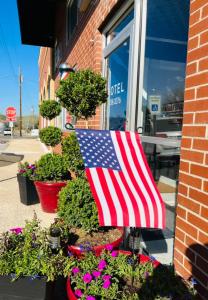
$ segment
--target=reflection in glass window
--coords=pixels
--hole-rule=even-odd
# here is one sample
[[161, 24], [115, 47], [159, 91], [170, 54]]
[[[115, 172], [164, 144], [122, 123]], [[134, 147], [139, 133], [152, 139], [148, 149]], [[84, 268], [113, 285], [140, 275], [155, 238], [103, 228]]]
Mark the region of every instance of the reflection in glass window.
[[114, 39], [130, 22], [134, 19], [134, 11], [132, 8], [129, 13], [122, 19], [124, 20], [119, 21], [119, 24], [115, 25], [115, 27], [111, 30], [109, 34], [110, 38], [110, 40]]
[[143, 123], [145, 135], [155, 135], [162, 133], [168, 137], [170, 131], [181, 131], [184, 95], [185, 66], [186, 62], [187, 44], [188, 32], [189, 0], [148, 0], [147, 19], [146, 40], [145, 49], [145, 58], [143, 102]]
[[128, 76], [129, 54], [129, 39], [127, 39], [122, 45], [112, 52], [108, 58], [108, 76], [109, 98], [109, 130], [125, 130], [126, 122], [127, 97], [128, 92], [127, 87], [128, 89]]

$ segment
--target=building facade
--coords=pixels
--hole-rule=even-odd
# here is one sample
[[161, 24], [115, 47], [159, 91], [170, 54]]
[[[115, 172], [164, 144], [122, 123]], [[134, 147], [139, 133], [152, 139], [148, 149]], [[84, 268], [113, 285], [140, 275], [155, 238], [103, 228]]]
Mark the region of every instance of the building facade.
[[[106, 76], [109, 97], [108, 103], [97, 109], [96, 116], [89, 120], [89, 127], [93, 129], [132, 130], [140, 133], [148, 162], [166, 205], [167, 227], [163, 232], [143, 230], [142, 234], [144, 251], [155, 256], [164, 263], [174, 262], [177, 272], [186, 278], [196, 277], [201, 299], [208, 299], [208, 53], [208, 0], [119, 0], [45, 1], [40, 15], [39, 11], [34, 15], [34, 7], [24, 7], [26, 0], [18, 0], [21, 30], [23, 43], [40, 45], [39, 69], [40, 73], [40, 101], [50, 98], [55, 98], [55, 92], [60, 83], [59, 67], [62, 62], [77, 70], [89, 68]], [[21, 14], [23, 7], [33, 14], [32, 18], [39, 17], [39, 27], [28, 33], [25, 29], [27, 22]], [[66, 122], [70, 122], [70, 117], [64, 109], [53, 124], [60, 127], [67, 135]], [[85, 127], [85, 122], [77, 120], [76, 127]], [[48, 126], [45, 120], [41, 120], [41, 127]]]

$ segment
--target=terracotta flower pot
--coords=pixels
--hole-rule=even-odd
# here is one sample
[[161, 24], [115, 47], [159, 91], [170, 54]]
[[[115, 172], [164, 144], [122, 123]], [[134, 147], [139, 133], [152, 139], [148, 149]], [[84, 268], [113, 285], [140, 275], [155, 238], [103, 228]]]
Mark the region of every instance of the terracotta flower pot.
[[54, 182], [56, 183], [51, 182], [47, 182], [35, 181], [35, 185], [39, 198], [41, 205], [43, 211], [49, 213], [54, 213], [57, 211], [58, 195], [58, 194], [63, 187], [65, 187], [67, 183], [65, 182]]
[[[77, 300], [80, 298], [77, 298], [73, 291], [71, 286], [70, 277], [68, 277], [67, 282], [66, 289], [67, 287], [67, 292], [68, 300]], [[140, 263], [144, 263], [149, 261], [151, 260], [149, 256], [144, 255], [140, 254], [139, 256], [138, 254], [138, 258], [140, 262]], [[119, 254], [120, 253], [128, 255], [131, 255], [132, 253], [128, 251], [119, 250]], [[159, 262], [155, 260], [153, 263], [155, 268], [159, 265], [161, 264]]]
[[[94, 252], [97, 256], [99, 256], [101, 252], [105, 249], [108, 244], [112, 245], [113, 249], [117, 249], [121, 243], [123, 239], [124, 231], [123, 229], [120, 229], [121, 233], [121, 236], [116, 240], [110, 243], [105, 244], [101, 245], [95, 246], [90, 247], [90, 250]], [[69, 251], [74, 255], [78, 257], [80, 257], [81, 256], [83, 252], [88, 251], [86, 248], [86, 250], [81, 248], [80, 246], [70, 245], [68, 245], [68, 251]]]

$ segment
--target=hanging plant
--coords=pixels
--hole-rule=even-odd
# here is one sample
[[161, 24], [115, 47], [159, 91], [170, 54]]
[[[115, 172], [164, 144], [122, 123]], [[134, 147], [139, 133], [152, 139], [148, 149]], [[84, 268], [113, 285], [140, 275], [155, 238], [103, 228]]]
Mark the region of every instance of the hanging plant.
[[58, 127], [49, 126], [49, 127], [41, 129], [39, 135], [41, 142], [43, 142], [45, 145], [54, 147], [60, 143], [62, 139], [62, 134], [61, 129], [57, 128]]
[[89, 70], [81, 70], [74, 73], [70, 73], [67, 79], [60, 82], [60, 86], [56, 93], [62, 106], [67, 109], [68, 112], [78, 118], [81, 118], [86, 120], [96, 114], [96, 107], [107, 101], [106, 80], [100, 75], [88, 69]]
[[54, 100], [44, 100], [39, 106], [40, 111], [40, 115], [44, 118], [51, 120], [58, 116], [61, 112], [61, 107], [60, 103]]

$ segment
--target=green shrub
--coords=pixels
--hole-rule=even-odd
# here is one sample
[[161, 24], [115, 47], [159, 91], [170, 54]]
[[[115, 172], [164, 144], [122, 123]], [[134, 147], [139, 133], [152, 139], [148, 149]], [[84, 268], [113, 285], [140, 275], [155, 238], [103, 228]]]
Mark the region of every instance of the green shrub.
[[61, 129], [57, 128], [58, 127], [49, 126], [49, 127], [41, 129], [39, 135], [41, 142], [43, 142], [45, 145], [54, 147], [60, 143], [62, 139], [62, 134]]
[[66, 161], [62, 155], [56, 154], [46, 153], [48, 154], [43, 155], [40, 159], [36, 164], [36, 168], [35, 173], [34, 180], [43, 181], [56, 181], [54, 182], [70, 179], [70, 174], [68, 170], [68, 165]]
[[84, 176], [84, 168], [85, 170], [84, 164], [80, 150], [79, 144], [75, 133], [71, 133], [70, 135], [62, 140], [62, 152], [65, 158], [66, 158], [69, 165], [69, 169], [73, 172], [74, 172], [76, 176]]
[[51, 120], [57, 116], [61, 113], [61, 107], [60, 103], [54, 100], [44, 100], [40, 105], [39, 107], [40, 113], [41, 116], [47, 119]]
[[97, 208], [90, 190], [89, 184], [86, 179], [82, 178], [77, 178], [77, 179], [70, 181], [65, 188], [63, 188], [59, 194], [58, 213], [59, 217], [63, 219], [65, 223], [72, 227], [83, 228], [86, 232], [90, 232], [98, 230], [99, 226], [98, 221], [98, 215]]
[[11, 279], [14, 280], [24, 276], [31, 276], [31, 281], [39, 276], [43, 276], [46, 277], [47, 281], [54, 281], [59, 275], [68, 275], [65, 270], [65, 268], [69, 268], [72, 259], [65, 256], [62, 249], [59, 249], [58, 253], [54, 255], [49, 245], [49, 230], [41, 228], [38, 220], [35, 217], [32, 221], [26, 221], [25, 228], [14, 228], [9, 231], [2, 233], [0, 241], [0, 275], [11, 275]]
[[95, 115], [96, 111], [96, 107], [107, 101], [106, 80], [99, 75], [90, 70], [82, 70], [74, 73], [70, 73], [67, 79], [60, 82], [60, 86], [56, 93], [62, 106], [66, 108], [68, 112], [78, 118], [87, 119]]

